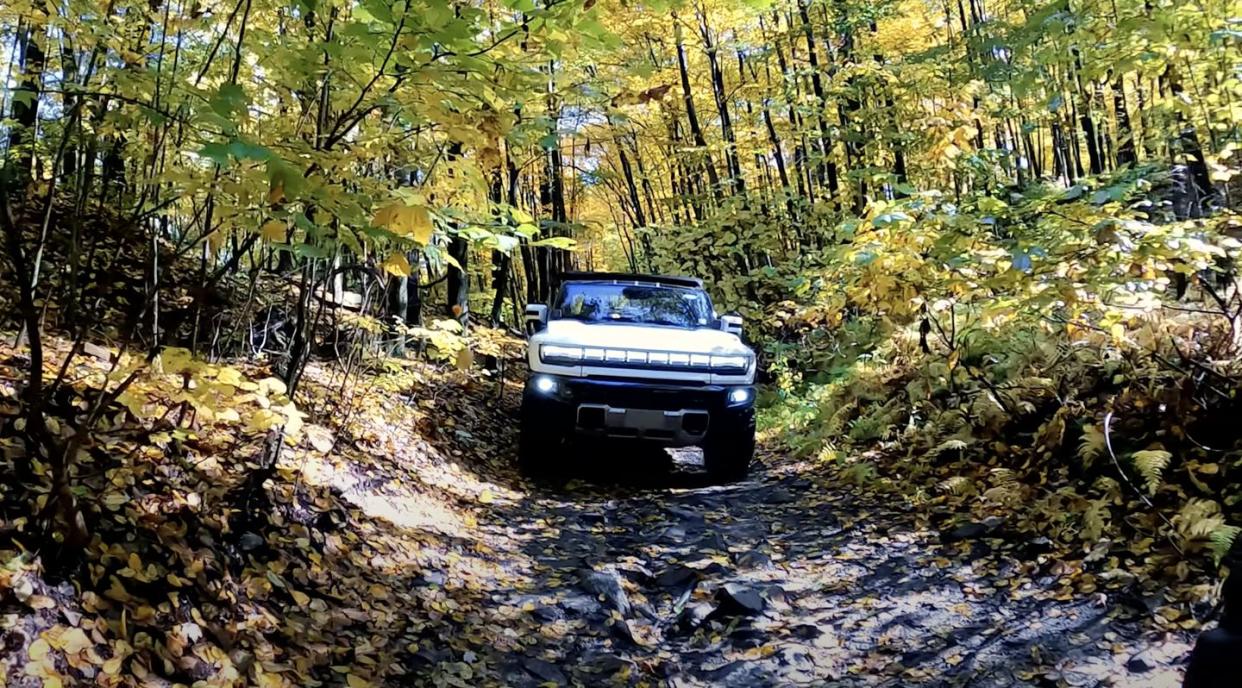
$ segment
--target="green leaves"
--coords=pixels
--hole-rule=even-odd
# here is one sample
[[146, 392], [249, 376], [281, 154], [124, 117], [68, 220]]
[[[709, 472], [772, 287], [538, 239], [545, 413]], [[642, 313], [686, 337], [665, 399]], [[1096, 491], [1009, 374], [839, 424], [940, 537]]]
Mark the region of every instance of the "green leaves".
[[233, 158], [239, 161], [250, 160], [261, 162], [266, 162], [272, 159], [274, 155], [271, 150], [263, 146], [252, 143], [240, 138], [236, 138], [227, 143], [212, 142], [205, 145], [198, 151], [198, 155], [208, 159], [222, 166], [228, 166]]
[[249, 101], [244, 90], [239, 84], [228, 82], [220, 86], [218, 90], [209, 100], [210, 107], [216, 114], [225, 119], [236, 120], [248, 107]]
[[266, 169], [269, 186], [267, 199], [269, 203], [277, 203], [282, 201], [296, 198], [304, 185], [304, 179], [302, 171], [280, 158], [268, 158], [266, 165]]
[[209, 159], [222, 166], [227, 166], [230, 162], [229, 148], [226, 144], [218, 143], [209, 143], [199, 150], [198, 154], [202, 157]]

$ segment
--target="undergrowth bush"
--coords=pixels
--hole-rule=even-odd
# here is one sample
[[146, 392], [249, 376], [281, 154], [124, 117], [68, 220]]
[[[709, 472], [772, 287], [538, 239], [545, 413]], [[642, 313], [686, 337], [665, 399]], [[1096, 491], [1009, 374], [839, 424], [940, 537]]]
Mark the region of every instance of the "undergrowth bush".
[[1238, 532], [1242, 494], [1230, 476], [1242, 469], [1237, 390], [1242, 374], [1242, 302], [1233, 268], [1242, 224], [1231, 214], [1190, 220], [1170, 218], [1142, 174], [1126, 173], [1066, 191], [1038, 190], [1002, 201], [989, 197], [954, 201], [933, 192], [871, 206], [865, 218], [839, 227], [844, 242], [827, 250], [812, 290], [767, 308], [762, 329], [773, 382], [761, 427], [775, 430], [799, 456], [823, 462], [844, 481], [903, 495], [913, 504], [957, 506], [963, 517], [1003, 516], [1018, 533], [1052, 538], [1069, 552], [1128, 547], [1133, 557], [1160, 543], [1144, 563], [1184, 581], [1225, 552]]

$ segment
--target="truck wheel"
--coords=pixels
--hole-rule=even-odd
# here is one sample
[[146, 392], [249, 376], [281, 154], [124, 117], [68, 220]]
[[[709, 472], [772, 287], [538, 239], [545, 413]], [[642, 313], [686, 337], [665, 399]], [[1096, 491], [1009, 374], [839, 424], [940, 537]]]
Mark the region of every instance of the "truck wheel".
[[711, 433], [703, 447], [705, 467], [709, 475], [714, 481], [724, 483], [745, 480], [748, 475], [755, 448], [755, 432], [753, 417], [739, 428], [722, 429]]
[[540, 419], [524, 402], [521, 416], [518, 455], [519, 466], [523, 473], [530, 477], [541, 478], [550, 477], [560, 468], [563, 461], [566, 439], [561, 429], [552, 427], [551, 419]]

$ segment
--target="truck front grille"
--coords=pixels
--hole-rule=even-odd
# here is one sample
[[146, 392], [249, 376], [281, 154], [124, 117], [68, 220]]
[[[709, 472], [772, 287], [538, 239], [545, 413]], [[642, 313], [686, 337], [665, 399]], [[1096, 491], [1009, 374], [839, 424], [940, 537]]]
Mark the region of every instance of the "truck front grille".
[[632, 381], [627, 385], [601, 387], [597, 385], [576, 385], [570, 382], [568, 386], [574, 402], [581, 403], [599, 403], [624, 408], [641, 408], [662, 410], [701, 409], [708, 410], [719, 405], [721, 397], [719, 390], [714, 393], [706, 389], [691, 387], [662, 387], [651, 385], [634, 386]]

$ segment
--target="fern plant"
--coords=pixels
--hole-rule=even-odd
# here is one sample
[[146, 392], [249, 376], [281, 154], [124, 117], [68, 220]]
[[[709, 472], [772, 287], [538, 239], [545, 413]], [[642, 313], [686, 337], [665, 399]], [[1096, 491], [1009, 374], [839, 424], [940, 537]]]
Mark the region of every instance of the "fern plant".
[[1154, 494], [1163, 482], [1163, 473], [1170, 461], [1172, 455], [1168, 451], [1160, 450], [1142, 450], [1132, 454], [1130, 458], [1143, 480], [1150, 494]]
[[953, 476], [940, 482], [936, 487], [939, 491], [957, 496], [961, 496], [975, 492], [975, 483], [971, 478], [959, 475]]
[[875, 481], [878, 477], [878, 473], [873, 463], [864, 461], [852, 464], [842, 470], [840, 474], [843, 479], [856, 485], [865, 486]]
[[1186, 546], [1203, 547], [1212, 553], [1218, 563], [1229, 550], [1241, 529], [1235, 526], [1227, 525], [1219, 504], [1215, 501], [1207, 499], [1189, 499], [1172, 519], [1178, 537]]
[[949, 451], [956, 451], [960, 452], [964, 450], [968, 447], [968, 442], [959, 438], [951, 438], [942, 442], [933, 449], [931, 453], [936, 455]]
[[1094, 461], [1102, 455], [1106, 448], [1106, 439], [1104, 433], [1094, 424], [1083, 425], [1082, 433], [1078, 447], [1077, 456], [1082, 462], [1084, 468], [1090, 468]]
[[1242, 533], [1242, 527], [1227, 525], [1220, 525], [1213, 530], [1209, 535], [1208, 548], [1213, 555], [1215, 563], [1219, 565], [1222, 559], [1228, 554], [1239, 534]]

